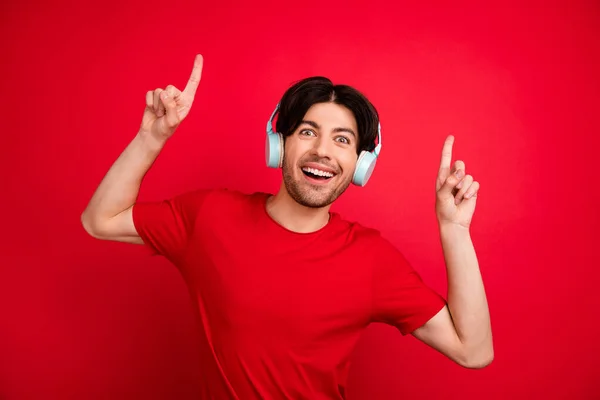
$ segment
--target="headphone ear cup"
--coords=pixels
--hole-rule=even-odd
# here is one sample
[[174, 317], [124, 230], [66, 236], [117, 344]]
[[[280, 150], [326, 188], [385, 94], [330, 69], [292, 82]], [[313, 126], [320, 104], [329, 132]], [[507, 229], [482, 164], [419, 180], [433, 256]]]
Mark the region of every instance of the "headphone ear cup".
[[279, 157], [278, 168], [282, 168], [282, 165], [284, 153], [284, 139], [281, 133], [277, 133], [278, 140], [279, 146], [279, 151], [278, 149]]
[[265, 157], [267, 166], [271, 168], [281, 168], [282, 164], [283, 152], [283, 139], [281, 133], [277, 133], [273, 134], [268, 134], [266, 138], [265, 147]]
[[365, 186], [370, 178], [372, 174], [376, 164], [377, 158], [372, 152], [362, 151], [357, 161], [357, 164], [354, 173], [352, 181], [354, 185], [361, 186]]

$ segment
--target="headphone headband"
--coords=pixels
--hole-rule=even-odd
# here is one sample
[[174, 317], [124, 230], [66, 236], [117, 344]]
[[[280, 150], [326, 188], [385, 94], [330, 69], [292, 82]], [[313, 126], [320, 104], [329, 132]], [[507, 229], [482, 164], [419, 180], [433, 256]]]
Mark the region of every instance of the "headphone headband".
[[381, 132], [381, 126], [379, 122], [378, 123], [378, 129], [377, 140], [377, 144], [373, 152], [376, 155], [374, 156], [379, 156], [381, 149], [382, 145]]
[[275, 116], [279, 109], [279, 103], [278, 103], [269, 120], [268, 120], [266, 129], [268, 135], [270, 134], [274, 134], [272, 124], [272, 122]]

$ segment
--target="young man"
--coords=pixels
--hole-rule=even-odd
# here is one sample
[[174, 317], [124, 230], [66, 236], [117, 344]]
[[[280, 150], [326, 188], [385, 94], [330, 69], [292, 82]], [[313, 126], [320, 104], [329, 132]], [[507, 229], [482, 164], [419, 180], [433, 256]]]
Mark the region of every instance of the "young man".
[[86, 231], [96, 238], [147, 245], [156, 254], [164, 255], [179, 268], [189, 288], [201, 323], [202, 387], [204, 398], [230, 398], [343, 399], [349, 357], [363, 330], [372, 322], [382, 322], [397, 327], [402, 334], [411, 334], [466, 368], [482, 368], [493, 359], [492, 335], [485, 293], [469, 231], [479, 186], [465, 171], [465, 163], [458, 161], [451, 166], [452, 135], [444, 143], [437, 184], [436, 210], [448, 276], [448, 302], [426, 285], [398, 251], [375, 230], [345, 220], [328, 209], [350, 184], [364, 185], [368, 180], [381, 144], [377, 111], [366, 98], [350, 86], [335, 86], [325, 78], [307, 78], [288, 89], [278, 104], [276, 130], [267, 136], [267, 164], [282, 168], [283, 182], [277, 194], [255, 193], [249, 195], [226, 189], [197, 190], [160, 202], [136, 202], [142, 179], [169, 138], [189, 113], [201, 76], [203, 58], [198, 54], [188, 84], [182, 92], [172, 86], [148, 92], [141, 129], [107, 173], [81, 217]]

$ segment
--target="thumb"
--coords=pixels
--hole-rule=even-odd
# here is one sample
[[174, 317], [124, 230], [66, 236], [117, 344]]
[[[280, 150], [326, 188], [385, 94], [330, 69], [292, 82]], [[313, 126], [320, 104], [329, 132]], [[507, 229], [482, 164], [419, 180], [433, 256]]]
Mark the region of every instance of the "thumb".
[[447, 197], [452, 196], [452, 192], [464, 176], [464, 169], [459, 169], [448, 176], [439, 190], [438, 193], [441, 197]]

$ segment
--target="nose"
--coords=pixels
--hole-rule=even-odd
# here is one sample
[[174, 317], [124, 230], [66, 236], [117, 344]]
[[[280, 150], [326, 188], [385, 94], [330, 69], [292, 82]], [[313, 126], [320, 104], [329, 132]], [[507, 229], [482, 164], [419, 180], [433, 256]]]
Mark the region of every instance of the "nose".
[[331, 159], [331, 144], [332, 146], [331, 140], [323, 135], [321, 135], [313, 142], [314, 146], [313, 150], [316, 155], [320, 158], [324, 158]]

